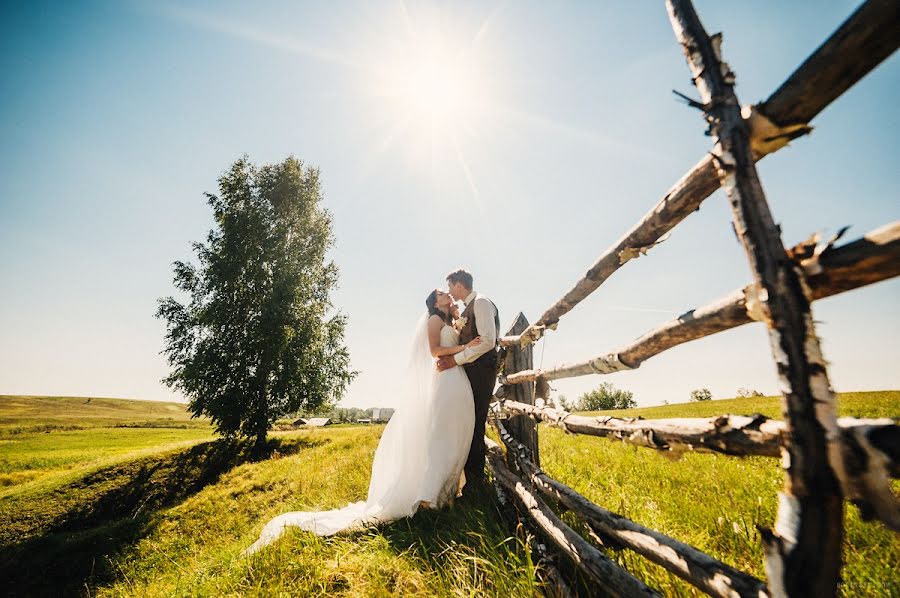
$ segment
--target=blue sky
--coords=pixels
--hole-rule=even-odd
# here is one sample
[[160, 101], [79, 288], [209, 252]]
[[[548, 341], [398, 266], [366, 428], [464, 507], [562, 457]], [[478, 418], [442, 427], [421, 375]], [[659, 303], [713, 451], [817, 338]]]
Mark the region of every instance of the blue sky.
[[[326, 206], [334, 215], [341, 283], [334, 302], [349, 318], [347, 340], [358, 376], [344, 400], [346, 406], [392, 405], [391, 381], [405, 360], [409, 336], [427, 293], [459, 265], [474, 272], [476, 287], [496, 300], [504, 326], [521, 310], [534, 321], [711, 146], [700, 114], [673, 100], [671, 88], [692, 95], [689, 74], [661, 3], [431, 2], [228, 3], [100, 2], [24, 2], [6, 9], [0, 32], [0, 393], [112, 396], [154, 399], [180, 398], [158, 382], [168, 372], [161, 351], [165, 325], [153, 317], [157, 298], [171, 293], [171, 262], [190, 258], [189, 244], [203, 238], [212, 221], [202, 193], [215, 190], [219, 174], [244, 152], [258, 163], [275, 162], [291, 154], [321, 169]], [[898, 100], [900, 65], [895, 55], [817, 117], [813, 134], [759, 164], [763, 183], [787, 244], [850, 224], [849, 240], [900, 217]], [[731, 229], [728, 203], [719, 191], [647, 257], [631, 262], [571, 313], [535, 352], [536, 363], [546, 366], [606, 353], [686, 310], [709, 302], [750, 281], [749, 268]], [[744, 103], [762, 100], [854, 10], [857, 2], [701, 2], [696, 5], [709, 31], [725, 31], [724, 54], [738, 76], [737, 93]], [[716, 397], [733, 396], [739, 386], [778, 391], [766, 335], [760, 326], [749, 326], [673, 349], [633, 371], [604, 378], [633, 392], [640, 405], [686, 401], [692, 388], [708, 386]], [[814, 304], [833, 386], [841, 390], [900, 388], [899, 281], [893, 280]], [[605, 379], [588, 377], [553, 383], [571, 399]]]

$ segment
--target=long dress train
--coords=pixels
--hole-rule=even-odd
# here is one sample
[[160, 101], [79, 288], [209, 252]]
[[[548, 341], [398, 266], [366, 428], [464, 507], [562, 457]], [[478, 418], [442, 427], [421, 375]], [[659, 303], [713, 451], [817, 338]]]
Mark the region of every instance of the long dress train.
[[[252, 554], [281, 536], [287, 526], [295, 526], [323, 537], [372, 524], [392, 521], [415, 514], [422, 502], [437, 509], [455, 497], [461, 487], [464, 465], [468, 456], [474, 425], [474, 406], [471, 386], [462, 368], [456, 367], [438, 373], [428, 350], [427, 317], [420, 321], [415, 335], [411, 374], [400, 403], [385, 429], [375, 453], [367, 499], [338, 509], [315, 512], [290, 512], [279, 515], [265, 525], [258, 540], [243, 553]], [[458, 333], [449, 325], [440, 330], [440, 346], [449, 347], [458, 344]]]

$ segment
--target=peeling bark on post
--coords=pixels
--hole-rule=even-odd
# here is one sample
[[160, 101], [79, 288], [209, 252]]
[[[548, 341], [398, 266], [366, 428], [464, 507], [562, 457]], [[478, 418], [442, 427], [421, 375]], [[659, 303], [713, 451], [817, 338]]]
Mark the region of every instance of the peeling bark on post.
[[[513, 435], [529, 449], [536, 463], [539, 463], [539, 455], [536, 423], [529, 417], [524, 415], [515, 415], [509, 419], [507, 425]], [[515, 346], [507, 348], [503, 365], [503, 371], [504, 375], [524, 370], [530, 370], [533, 366], [533, 346]], [[513, 388], [510, 398], [525, 404], [534, 404], [534, 383], [528, 382]], [[528, 327], [528, 321], [521, 311], [506, 335], [519, 335]], [[510, 463], [510, 467], [515, 467], [514, 463]]]
[[750, 135], [733, 89], [734, 74], [720, 56], [721, 35], [708, 37], [689, 0], [667, 0], [666, 4], [675, 34], [685, 53], [715, 141], [713, 154], [722, 184], [731, 203], [735, 227], [762, 295], [761, 307], [769, 329], [770, 342], [783, 390], [787, 441], [784, 454], [786, 473], [784, 492], [779, 495], [779, 512], [774, 533], [763, 533], [769, 586], [774, 596], [836, 596], [840, 574], [843, 531], [843, 499], [839, 480], [844, 477], [842, 449], [836, 418], [836, 406], [810, 312], [810, 302], [802, 275], [787, 256], [758, 178], [751, 152]]
[[509, 454], [516, 455], [519, 469], [538, 491], [563, 505], [581, 518], [608, 544], [610, 540], [620, 547], [628, 548], [661, 566], [712, 596], [732, 598], [741, 597], [761, 598], [768, 595], [766, 587], [762, 581], [729, 566], [687, 544], [681, 542], [596, 505], [564, 484], [551, 478], [527, 459], [527, 451], [508, 432], [498, 419], [497, 428]]
[[846, 426], [847, 418], [840, 418], [837, 423], [841, 426], [846, 474], [844, 489], [845, 496], [858, 507], [863, 520], [879, 519], [896, 532], [900, 532], [900, 505], [891, 487], [890, 479], [900, 477], [900, 426], [879, 426], [877, 421], [855, 425], [850, 427]]
[[806, 274], [813, 301], [900, 275], [900, 222], [893, 222], [868, 233], [862, 238], [837, 248], [828, 250], [814, 257], [801, 260], [800, 264]]
[[557, 517], [550, 508], [533, 493], [505, 464], [500, 446], [485, 437], [488, 458], [496, 480], [510, 495], [528, 521], [533, 525], [561, 551], [608, 593], [614, 596], [629, 597], [658, 597], [659, 595], [608, 558]]

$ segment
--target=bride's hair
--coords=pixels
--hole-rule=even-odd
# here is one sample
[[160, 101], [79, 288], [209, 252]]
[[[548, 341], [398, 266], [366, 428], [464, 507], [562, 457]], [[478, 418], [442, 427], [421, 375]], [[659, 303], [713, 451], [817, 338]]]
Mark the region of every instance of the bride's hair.
[[428, 296], [425, 301], [425, 302], [429, 315], [438, 315], [443, 321], [449, 325], [452, 325], [452, 319], [449, 313], [445, 313], [437, 307], [437, 298], [439, 290], [435, 288]]

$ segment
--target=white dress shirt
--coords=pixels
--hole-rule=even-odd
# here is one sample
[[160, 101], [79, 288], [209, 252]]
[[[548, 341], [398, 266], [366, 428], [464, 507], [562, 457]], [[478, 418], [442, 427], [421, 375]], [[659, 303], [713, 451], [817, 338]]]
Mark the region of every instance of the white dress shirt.
[[465, 298], [464, 302], [467, 307], [474, 301], [473, 310], [478, 334], [481, 342], [475, 346], [466, 348], [461, 352], [455, 354], [454, 358], [457, 364], [462, 365], [474, 361], [489, 351], [494, 349], [498, 338], [498, 333], [495, 323], [496, 309], [490, 300], [473, 291]]

